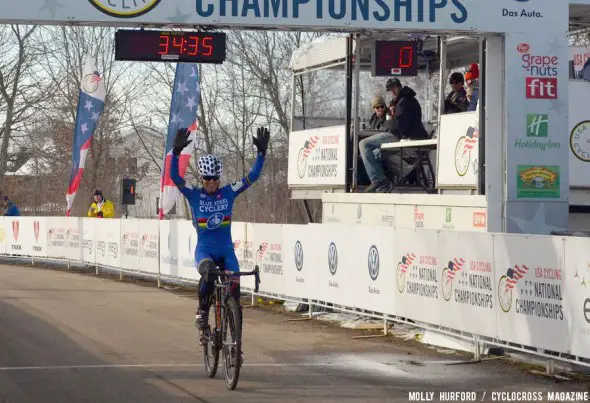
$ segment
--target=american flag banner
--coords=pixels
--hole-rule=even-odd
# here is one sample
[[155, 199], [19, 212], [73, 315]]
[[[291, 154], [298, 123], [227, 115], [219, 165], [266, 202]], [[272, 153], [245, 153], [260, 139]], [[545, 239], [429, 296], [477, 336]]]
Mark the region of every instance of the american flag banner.
[[72, 149], [72, 161], [68, 189], [66, 197], [67, 203], [67, 216], [70, 216], [71, 209], [84, 172], [86, 158], [92, 142], [93, 136], [99, 120], [100, 116], [104, 109], [106, 92], [103, 80], [96, 68], [93, 59], [89, 56], [87, 56], [82, 74], [81, 87], [79, 98]]
[[269, 244], [266, 242], [262, 242], [260, 245], [257, 253], [259, 258], [262, 259], [264, 256]]
[[514, 265], [514, 269], [507, 269], [506, 291], [514, 288], [520, 279], [525, 276], [529, 269], [527, 266], [523, 265], [522, 264], [520, 268], [518, 265]]
[[460, 259], [454, 258], [454, 260], [449, 262], [448, 266], [447, 279], [448, 281], [452, 281], [457, 273], [462, 269], [464, 264], [465, 264], [465, 260], [461, 258]]
[[307, 158], [311, 152], [315, 147], [319, 139], [319, 136], [313, 136], [315, 137], [310, 137], [310, 139], [304, 143], [304, 156]]
[[402, 270], [403, 273], [407, 273], [406, 272], [413, 261], [416, 257], [416, 255], [412, 253], [409, 253], [404, 256], [403, 255], [400, 264], [400, 266]]
[[179, 157], [179, 175], [184, 178], [195, 144], [196, 132], [198, 128], [197, 119], [200, 94], [200, 87], [198, 71], [198, 64], [191, 64], [179, 63], [176, 68], [176, 72], [172, 96], [169, 122], [161, 181], [161, 192], [159, 206], [159, 215], [161, 220], [172, 209], [180, 193], [174, 184], [170, 176], [170, 166], [175, 136], [179, 128], [188, 127], [191, 132], [189, 139], [193, 140], [188, 146], [183, 149]]
[[465, 139], [463, 155], [464, 155], [469, 151], [473, 149], [477, 143], [479, 136], [479, 130], [473, 127], [469, 127], [466, 134]]

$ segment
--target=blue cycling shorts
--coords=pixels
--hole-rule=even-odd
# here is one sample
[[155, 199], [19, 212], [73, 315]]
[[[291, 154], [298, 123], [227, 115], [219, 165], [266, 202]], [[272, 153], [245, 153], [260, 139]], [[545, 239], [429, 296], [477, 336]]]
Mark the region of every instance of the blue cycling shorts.
[[195, 251], [195, 260], [197, 267], [202, 260], [209, 259], [220, 264], [224, 262], [225, 270], [235, 272], [239, 272], [239, 263], [232, 244], [228, 247], [224, 248], [201, 247], [197, 247]]

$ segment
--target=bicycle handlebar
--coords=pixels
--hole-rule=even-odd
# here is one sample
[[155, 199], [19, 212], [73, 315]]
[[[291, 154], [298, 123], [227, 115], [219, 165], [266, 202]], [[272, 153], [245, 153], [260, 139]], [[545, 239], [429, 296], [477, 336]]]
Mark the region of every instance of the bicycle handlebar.
[[206, 276], [205, 281], [208, 281], [208, 275], [213, 274], [217, 276], [222, 275], [227, 275], [235, 277], [255, 275], [255, 293], [257, 293], [259, 289], [259, 285], [261, 282], [259, 272], [260, 274], [260, 270], [258, 265], [256, 265], [253, 271], [247, 272], [233, 272], [221, 270], [214, 270], [216, 271], [211, 270], [207, 272]]

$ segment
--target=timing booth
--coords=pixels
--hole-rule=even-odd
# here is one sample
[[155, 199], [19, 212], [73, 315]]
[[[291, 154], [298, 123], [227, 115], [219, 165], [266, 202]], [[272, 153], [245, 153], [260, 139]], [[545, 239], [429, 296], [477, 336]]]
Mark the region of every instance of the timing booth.
[[[587, 19], [590, 6], [538, 2], [534, 4], [513, 2], [510, 8], [491, 2], [498, 10], [489, 12], [488, 21], [504, 21], [503, 33], [473, 23], [469, 32], [453, 31], [440, 32], [412, 29], [413, 34], [397, 31], [363, 33], [307, 45], [293, 55], [293, 107], [289, 157], [289, 185], [292, 199], [322, 199], [324, 222], [359, 222], [403, 228], [447, 229], [546, 234], [556, 231], [590, 229], [590, 220], [586, 214], [570, 213], [570, 206], [590, 206], [590, 177], [584, 149], [589, 143], [586, 126], [590, 127], [590, 115], [585, 107], [590, 85], [569, 69], [570, 61], [582, 62], [584, 51], [569, 48], [566, 35], [568, 19], [581, 23]], [[387, 173], [387, 152], [419, 151], [421, 157], [406, 162], [419, 178], [417, 187], [408, 187], [403, 181], [389, 194], [363, 194], [362, 162], [358, 157], [358, 141], [370, 134], [362, 125], [370, 116], [367, 106], [374, 95], [385, 95], [385, 83], [389, 77], [398, 77], [404, 86], [419, 80], [423, 85], [415, 89], [421, 101], [424, 124], [431, 138], [381, 145], [381, 158]], [[476, 111], [441, 115], [449, 89], [447, 85], [451, 71], [468, 67], [473, 63], [479, 63], [479, 95]], [[308, 92], [321, 81], [321, 74], [336, 76], [341, 83], [342, 115], [324, 116], [316, 114]], [[433, 74], [438, 74], [438, 89], [433, 83]], [[561, 35], [551, 30], [561, 24]]]
[[[462, 203], [474, 208], [472, 226], [498, 232], [522, 232], [543, 234], [568, 228], [570, 180], [568, 121], [569, 85], [568, 23], [570, 19], [578, 26], [587, 26], [589, 0], [556, 1], [552, 0], [521, 1], [459, 0], [326, 1], [320, 0], [200, 0], [190, 4], [183, 0], [148, 0], [141, 2], [101, 0], [29, 0], [12, 3], [0, 11], [0, 22], [14, 24], [65, 24], [114, 26], [138, 30], [153, 28], [165, 36], [177, 28], [198, 28], [205, 32], [224, 28], [291, 30], [352, 33], [336, 59], [325, 49], [312, 52], [317, 61], [295, 63], [295, 73], [308, 68], [339, 67], [345, 71], [346, 89], [339, 97], [344, 112], [335, 123], [314, 124], [306, 116], [322, 116], [321, 112], [302, 111], [305, 124], [295, 119], [289, 141], [289, 187], [296, 198], [323, 198], [325, 210], [335, 211], [334, 219], [341, 219], [338, 210], [342, 204], [400, 206], [413, 206], [416, 226], [429, 227], [430, 217], [420, 208], [430, 202], [445, 212], [450, 208], [452, 219], [464, 213]], [[364, 195], [350, 192], [359, 189], [356, 182], [358, 137], [361, 130], [359, 107], [359, 72], [373, 67], [375, 75], [397, 76], [435, 70], [436, 60], [440, 61], [441, 83], [448, 79], [447, 71], [456, 62], [463, 66], [478, 59], [480, 67], [479, 111], [458, 121], [459, 116], [439, 116], [425, 108], [426, 117], [436, 116], [435, 140], [422, 145], [422, 154], [432, 156], [436, 150], [434, 183], [430, 186], [438, 194], [416, 195]], [[184, 35], [180, 38], [169, 37], [155, 58], [182, 61], [213, 61], [215, 42]], [[475, 39], [463, 62], [451, 48], [455, 37]], [[573, 148], [584, 157], [586, 123], [575, 129]], [[301, 89], [322, 91], [322, 82]], [[377, 43], [392, 40], [412, 43]], [[392, 149], [416, 146], [391, 145]], [[378, 56], [375, 62], [369, 56], [375, 52]], [[421, 71], [421, 62], [429, 65]], [[134, 48], [123, 53], [142, 50]]]

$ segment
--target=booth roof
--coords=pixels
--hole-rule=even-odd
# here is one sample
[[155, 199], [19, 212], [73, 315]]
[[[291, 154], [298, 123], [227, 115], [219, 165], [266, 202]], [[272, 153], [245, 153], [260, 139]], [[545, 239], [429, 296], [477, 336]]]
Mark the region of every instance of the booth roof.
[[[344, 61], [346, 57], [346, 37], [330, 37], [307, 44], [301, 47], [294, 52], [291, 62], [291, 69], [296, 72], [325, 67]], [[458, 36], [447, 39], [447, 69], [468, 65], [479, 60], [479, 45], [477, 37]], [[369, 70], [371, 63], [372, 44], [377, 40], [407, 40], [413, 37], [408, 35], [377, 34], [361, 35], [361, 68]], [[424, 36], [423, 50], [436, 51], [438, 40], [436, 36]], [[353, 53], [357, 46], [353, 45]], [[437, 69], [438, 65], [432, 67]]]

